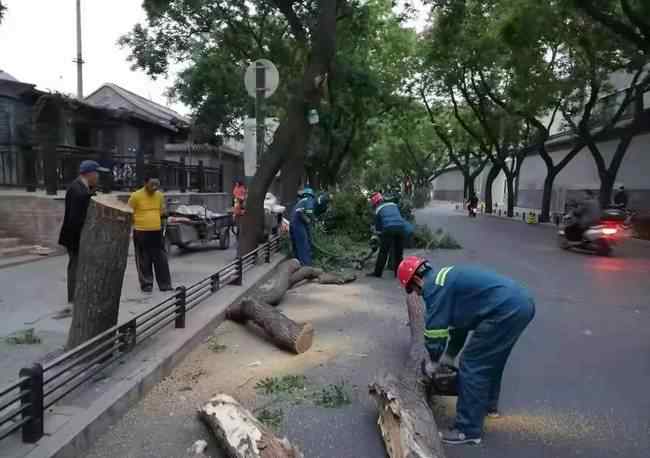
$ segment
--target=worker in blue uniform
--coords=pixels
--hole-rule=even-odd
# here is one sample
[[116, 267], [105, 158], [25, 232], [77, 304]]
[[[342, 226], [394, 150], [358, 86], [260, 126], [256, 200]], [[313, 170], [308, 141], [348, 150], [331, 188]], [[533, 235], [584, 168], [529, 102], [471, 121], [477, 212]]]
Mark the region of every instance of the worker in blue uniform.
[[310, 225], [311, 225], [314, 217], [314, 211], [316, 203], [314, 191], [310, 187], [305, 187], [299, 194], [299, 200], [293, 210], [290, 227], [290, 236], [294, 255], [300, 262], [304, 266], [312, 266], [312, 249]]
[[[458, 374], [458, 391], [457, 413], [454, 429], [441, 433], [443, 442], [449, 444], [480, 443], [485, 416], [497, 417], [502, 376], [508, 356], [518, 339], [535, 315], [535, 304], [529, 292], [511, 279], [473, 267], [449, 266], [436, 270], [425, 259], [409, 255], [400, 265], [398, 271], [399, 280], [409, 294], [414, 292], [422, 296], [426, 306], [425, 315], [425, 344], [431, 359], [424, 365], [426, 375], [433, 377], [440, 367], [451, 365], [463, 347]], [[470, 330], [474, 332], [466, 346], [464, 345]]]
[[392, 202], [385, 202], [384, 198], [381, 193], [375, 191], [369, 199], [375, 211], [375, 230], [380, 234], [380, 247], [374, 271], [367, 275], [381, 278], [390, 252], [391, 258], [391, 264], [396, 277], [397, 275], [397, 269], [403, 257], [403, 251], [405, 242], [410, 231], [412, 233], [412, 227], [402, 216], [397, 205]]

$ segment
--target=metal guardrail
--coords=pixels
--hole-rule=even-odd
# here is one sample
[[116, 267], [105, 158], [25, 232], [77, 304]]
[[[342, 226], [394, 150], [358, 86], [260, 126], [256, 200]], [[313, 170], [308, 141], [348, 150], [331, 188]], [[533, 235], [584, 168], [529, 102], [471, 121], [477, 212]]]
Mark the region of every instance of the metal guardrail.
[[0, 389], [0, 441], [21, 428], [23, 443], [35, 443], [44, 435], [44, 412], [130, 352], [136, 347], [172, 323], [175, 328], [185, 328], [186, 315], [206, 299], [228, 285], [242, 286], [245, 273], [261, 262], [270, 263], [273, 255], [280, 250], [280, 236], [276, 236], [249, 253], [236, 259], [213, 274], [187, 287], [183, 286], [177, 288], [174, 295], [148, 309], [126, 322], [110, 328], [88, 341], [43, 364], [37, 363], [20, 371], [18, 380]]

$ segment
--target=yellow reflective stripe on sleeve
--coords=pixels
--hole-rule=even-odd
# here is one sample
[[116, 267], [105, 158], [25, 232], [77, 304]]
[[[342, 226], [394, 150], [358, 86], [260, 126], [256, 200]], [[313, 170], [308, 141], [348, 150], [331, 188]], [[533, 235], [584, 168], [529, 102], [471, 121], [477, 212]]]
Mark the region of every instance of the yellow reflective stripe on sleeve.
[[455, 267], [451, 266], [447, 267], [441, 268], [437, 275], [435, 280], [435, 284], [439, 286], [444, 286], [445, 281], [448, 273]]
[[425, 329], [424, 333], [425, 337], [431, 338], [432, 339], [436, 339], [445, 338], [449, 337], [449, 329], [436, 329], [428, 330], [430, 329]]

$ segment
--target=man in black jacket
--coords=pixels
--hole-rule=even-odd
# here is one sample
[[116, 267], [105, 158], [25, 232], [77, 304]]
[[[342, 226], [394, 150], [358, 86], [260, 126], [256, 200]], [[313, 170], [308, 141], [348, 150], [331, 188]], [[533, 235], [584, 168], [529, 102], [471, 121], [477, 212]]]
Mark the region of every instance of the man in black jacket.
[[108, 170], [101, 167], [96, 161], [83, 161], [80, 165], [80, 176], [73, 181], [67, 190], [65, 198], [65, 213], [58, 243], [66, 248], [69, 256], [67, 272], [68, 303], [73, 304], [75, 290], [80, 238], [90, 200], [96, 189], [98, 178], [98, 172], [108, 172]]

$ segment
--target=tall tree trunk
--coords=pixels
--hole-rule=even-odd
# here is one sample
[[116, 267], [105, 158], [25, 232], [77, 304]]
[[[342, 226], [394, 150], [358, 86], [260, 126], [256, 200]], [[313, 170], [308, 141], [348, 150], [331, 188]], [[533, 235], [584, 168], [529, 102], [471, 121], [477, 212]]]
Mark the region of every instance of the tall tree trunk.
[[67, 348], [69, 349], [79, 345], [117, 324], [121, 294], [128, 253], [132, 217], [130, 209], [116, 199], [94, 197], [90, 203], [81, 236], [72, 321], [68, 337]]
[[516, 177], [514, 173], [510, 172], [511, 173], [506, 173], [507, 201], [507, 216], [511, 218], [514, 214], [515, 198], [514, 185], [514, 181]]
[[282, 180], [281, 184], [280, 199], [281, 203], [287, 204], [295, 201], [299, 189], [305, 172], [305, 150], [309, 135], [310, 127], [301, 132], [296, 132], [296, 137], [294, 141], [294, 154], [283, 164], [281, 174]]
[[545, 178], [542, 199], [540, 222], [550, 222], [550, 211], [554, 181], [556, 177], [556, 173], [552, 170], [547, 170], [547, 174]]
[[[621, 164], [635, 134], [637, 130], [630, 130], [632, 131], [627, 133], [620, 139], [619, 143], [610, 163], [609, 167], [604, 167], [604, 160], [600, 161], [596, 161], [599, 171], [600, 180], [601, 180], [599, 197], [601, 206], [604, 208], [610, 205], [614, 186]], [[594, 154], [593, 149], [591, 154]]]
[[493, 184], [496, 179], [501, 171], [501, 167], [499, 165], [493, 164], [490, 170], [486, 179], [485, 190], [485, 203], [486, 207], [485, 211], [489, 214], [493, 213], [493, 199], [492, 190]]
[[[309, 62], [304, 72], [302, 82], [290, 98], [287, 117], [282, 121], [275, 135], [272, 145], [262, 159], [259, 168], [250, 185], [247, 202], [247, 213], [243, 216], [238, 251], [240, 256], [256, 248], [260, 231], [263, 229], [264, 213], [263, 203], [267, 191], [277, 173], [286, 161], [294, 157], [304, 157], [306, 144], [311, 128], [306, 119], [307, 109], [317, 107], [322, 97], [322, 88], [316, 85], [316, 78], [325, 76], [329, 71], [331, 61], [336, 51], [337, 2], [321, 1], [318, 6], [318, 25], [313, 35], [314, 42]], [[286, 177], [282, 177], [283, 183]]]

